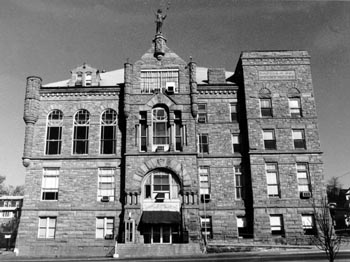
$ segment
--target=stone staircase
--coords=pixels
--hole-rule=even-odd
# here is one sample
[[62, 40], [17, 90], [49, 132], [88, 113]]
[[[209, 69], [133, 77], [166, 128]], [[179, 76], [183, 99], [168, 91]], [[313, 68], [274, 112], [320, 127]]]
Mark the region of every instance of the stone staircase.
[[183, 256], [195, 255], [202, 254], [199, 243], [189, 243], [187, 244], [118, 244], [118, 253], [120, 258], [151, 257], [151, 256], [160, 257]]

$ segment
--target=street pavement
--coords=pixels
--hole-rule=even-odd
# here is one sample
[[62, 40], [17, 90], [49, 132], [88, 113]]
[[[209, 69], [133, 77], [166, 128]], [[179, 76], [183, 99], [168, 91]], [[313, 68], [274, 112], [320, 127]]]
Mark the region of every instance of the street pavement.
[[[66, 262], [73, 261], [71, 262], [84, 261], [88, 262], [117, 261], [132, 261], [159, 262], [163, 261], [182, 262], [195, 262], [216, 261], [221, 262], [238, 261], [242, 262], [246, 261], [253, 262], [257, 261], [262, 262], [283, 261], [287, 262], [296, 261], [300, 262], [313, 261], [326, 262], [328, 261], [324, 252], [314, 248], [310, 249], [290, 250], [270, 249], [250, 252], [216, 253], [189, 256], [167, 257], [134, 258], [120, 258], [116, 259], [108, 257], [74, 257], [42, 258], [17, 257], [10, 251], [0, 251], [0, 262], [13, 262], [17, 261], [26, 262], [45, 261], [49, 262], [58, 261]], [[346, 262], [350, 262], [350, 250], [344, 250], [344, 246], [337, 256], [336, 261]]]

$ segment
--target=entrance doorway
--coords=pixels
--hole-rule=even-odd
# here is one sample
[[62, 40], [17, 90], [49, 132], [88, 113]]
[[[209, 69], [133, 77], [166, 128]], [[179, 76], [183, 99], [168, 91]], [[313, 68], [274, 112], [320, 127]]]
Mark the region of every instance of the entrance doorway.
[[148, 224], [150, 225], [144, 226], [143, 233], [144, 239], [144, 243], [157, 244], [166, 244], [179, 243], [179, 226], [177, 225], [152, 225]]

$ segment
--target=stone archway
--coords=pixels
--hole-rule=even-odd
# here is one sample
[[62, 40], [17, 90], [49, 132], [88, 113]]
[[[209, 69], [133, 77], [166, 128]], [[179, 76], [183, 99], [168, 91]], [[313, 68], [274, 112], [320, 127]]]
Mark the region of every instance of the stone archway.
[[177, 175], [180, 181], [184, 187], [190, 187], [191, 185], [191, 181], [190, 176], [183, 167], [182, 163], [179, 162], [175, 160], [167, 158], [157, 157], [159, 158], [154, 158], [147, 161], [138, 168], [133, 177], [134, 181], [138, 181], [141, 188], [141, 182], [144, 176], [154, 169], [161, 168], [169, 169], [171, 171], [176, 175]]

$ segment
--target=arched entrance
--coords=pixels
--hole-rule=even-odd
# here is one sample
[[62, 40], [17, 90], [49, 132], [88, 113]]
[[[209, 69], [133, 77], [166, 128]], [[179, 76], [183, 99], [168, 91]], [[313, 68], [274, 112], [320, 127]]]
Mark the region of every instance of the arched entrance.
[[163, 244], [178, 243], [180, 242], [181, 222], [182, 222], [181, 215], [180, 181], [177, 176], [167, 169], [163, 168], [161, 169], [156, 169], [148, 173], [144, 178], [142, 182], [141, 195], [141, 205], [142, 213], [139, 226], [144, 243], [157, 244]]

